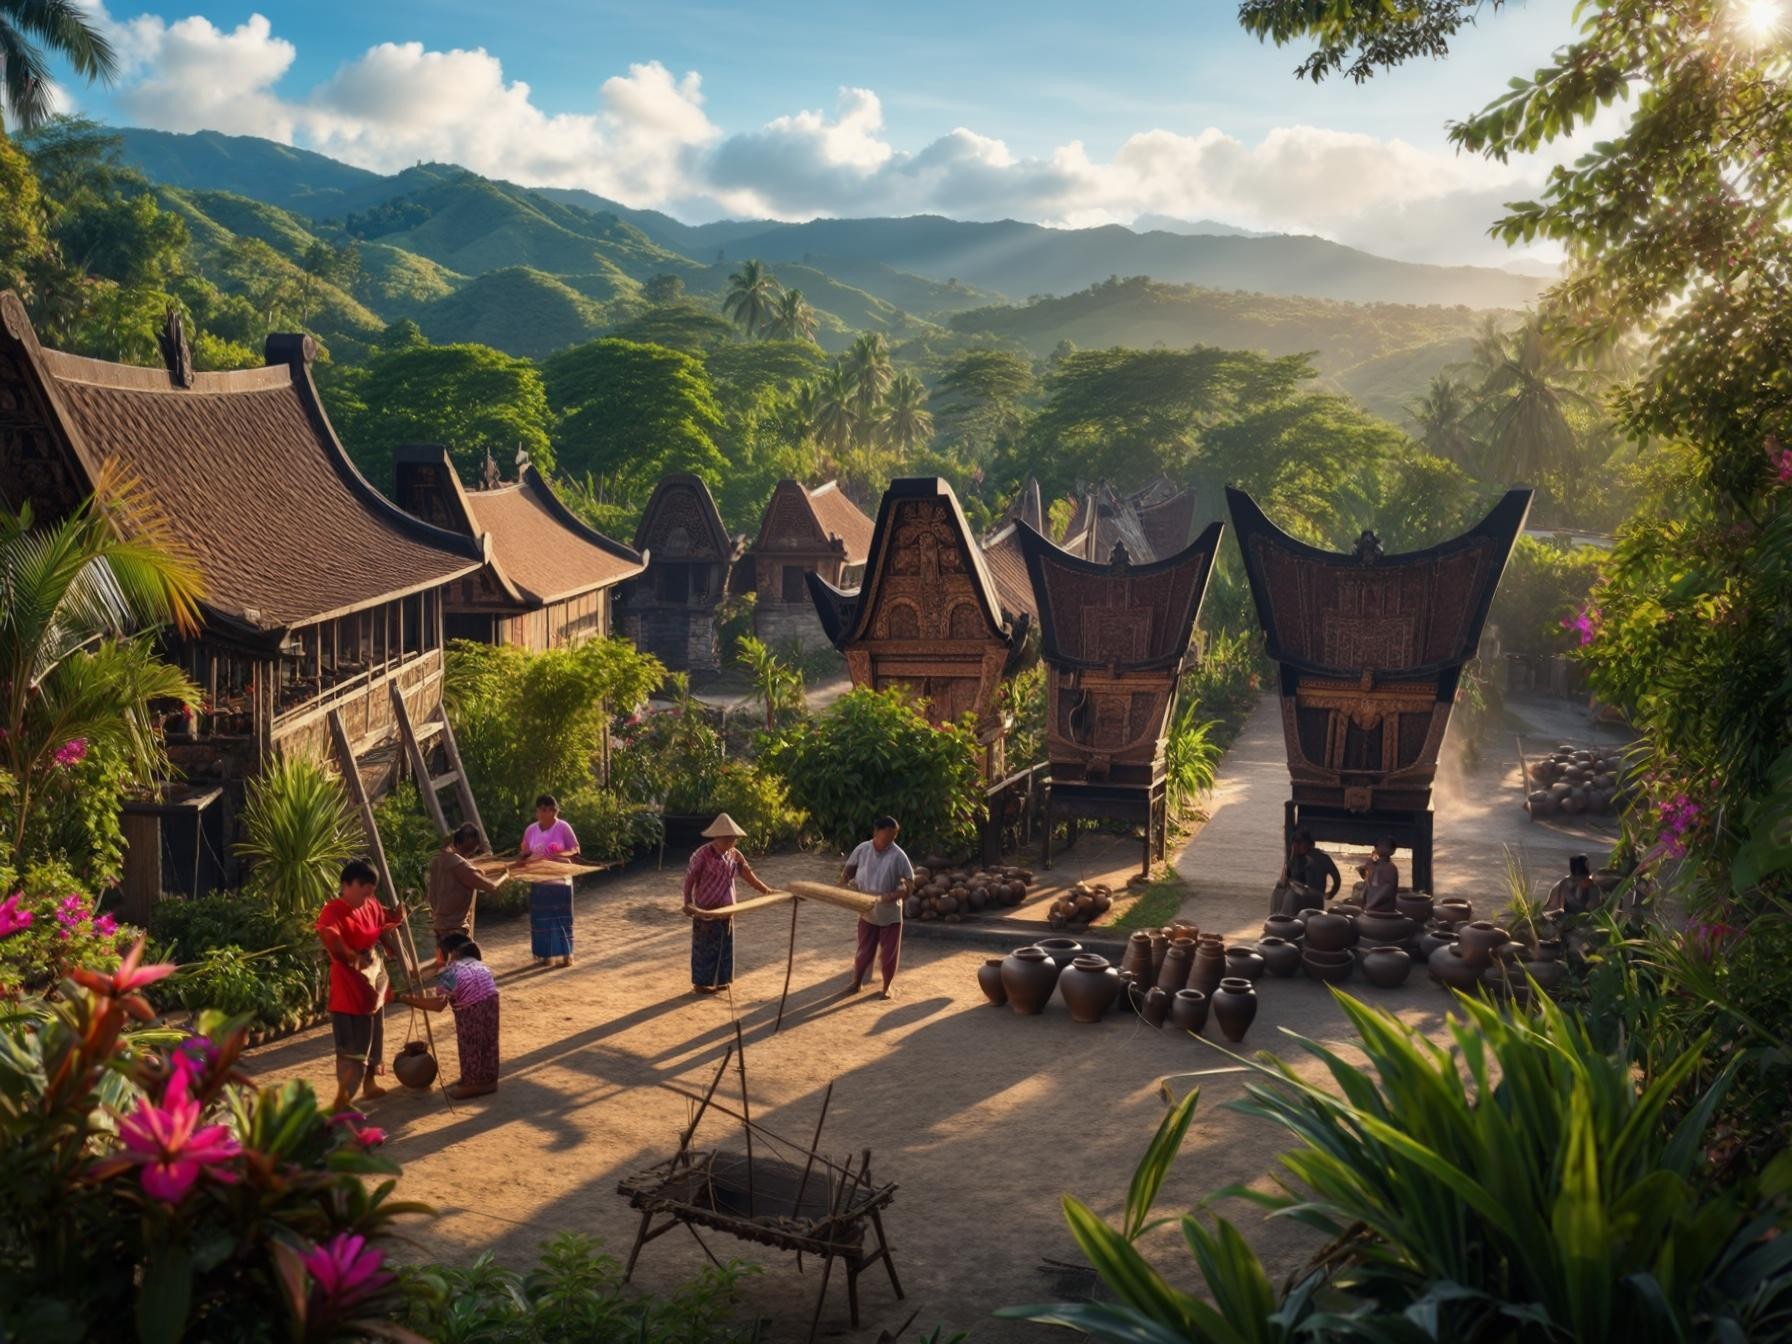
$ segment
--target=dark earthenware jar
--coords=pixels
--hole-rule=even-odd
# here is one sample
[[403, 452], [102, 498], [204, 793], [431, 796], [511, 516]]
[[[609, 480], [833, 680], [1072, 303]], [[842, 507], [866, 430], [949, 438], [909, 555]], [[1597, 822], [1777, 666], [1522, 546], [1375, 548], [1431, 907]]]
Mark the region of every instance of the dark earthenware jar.
[[1257, 951], [1264, 961], [1269, 972], [1279, 977], [1291, 976], [1299, 968], [1301, 953], [1299, 944], [1280, 937], [1266, 935], [1257, 945]]
[[1440, 947], [1433, 953], [1428, 965], [1429, 973], [1444, 987], [1464, 992], [1472, 992], [1478, 980], [1481, 969], [1462, 957], [1459, 945], [1452, 944]]
[[1258, 1000], [1252, 982], [1240, 977], [1227, 977], [1222, 979], [1216, 992], [1211, 997], [1211, 1012], [1222, 1033], [1228, 1041], [1235, 1043], [1242, 1041], [1256, 1015]]
[[1206, 994], [1196, 990], [1182, 989], [1173, 996], [1170, 1008], [1170, 1023], [1178, 1029], [1197, 1034], [1204, 1028], [1208, 1017], [1209, 1003]]
[[1563, 959], [1564, 951], [1562, 943], [1559, 938], [1545, 937], [1539, 939], [1535, 945], [1534, 960], [1545, 962], [1558, 962]]
[[1472, 905], [1468, 901], [1458, 898], [1448, 898], [1434, 901], [1434, 917], [1454, 928], [1473, 919]]
[[1544, 993], [1553, 995], [1566, 977], [1566, 968], [1560, 960], [1540, 958], [1524, 962], [1524, 970]]
[[1431, 956], [1439, 946], [1454, 945], [1456, 941], [1456, 935], [1446, 927], [1435, 922], [1421, 933], [1417, 941], [1417, 951], [1420, 961], [1428, 965]]
[[1127, 1008], [1136, 1014], [1142, 1011], [1144, 991], [1136, 977], [1130, 972], [1123, 970], [1118, 973], [1121, 984], [1121, 992], [1117, 999], [1117, 1008]]
[[1067, 967], [1075, 957], [1083, 954], [1084, 948], [1073, 939], [1061, 936], [1044, 938], [1036, 941], [1035, 945], [1048, 954], [1060, 968]]
[[1200, 937], [1200, 931], [1199, 926], [1189, 922], [1179, 920], [1175, 920], [1165, 927], [1173, 943], [1177, 939], [1186, 939], [1193, 941]]
[[1122, 989], [1118, 973], [1103, 957], [1085, 954], [1074, 958], [1068, 968], [1060, 974], [1058, 985], [1074, 1023], [1097, 1023], [1110, 1008]]
[[1433, 917], [1434, 904], [1430, 895], [1420, 892], [1399, 891], [1396, 895], [1396, 908], [1399, 914], [1422, 926]]
[[1149, 976], [1141, 974], [1140, 981], [1148, 987], [1154, 984], [1166, 955], [1170, 942], [1168, 935], [1162, 929], [1149, 931], [1152, 958]]
[[1171, 996], [1160, 988], [1153, 987], [1145, 995], [1142, 1014], [1148, 1025], [1155, 1027], [1161, 1027], [1165, 1021], [1171, 1001]]
[[1485, 968], [1490, 962], [1495, 949], [1505, 944], [1508, 940], [1507, 931], [1487, 921], [1472, 921], [1457, 927], [1458, 943], [1462, 958], [1477, 969]]
[[1178, 939], [1171, 943], [1155, 981], [1156, 986], [1172, 994], [1186, 984], [1194, 951], [1194, 944], [1187, 939]]
[[1045, 951], [1035, 945], [1015, 950], [1002, 962], [1001, 981], [1011, 1009], [1019, 1015], [1036, 1015], [1042, 1012], [1053, 992], [1059, 975], [1059, 966]]
[[392, 1071], [402, 1086], [412, 1089], [427, 1089], [435, 1081], [438, 1070], [437, 1061], [424, 1041], [412, 1041], [404, 1045], [393, 1060]]
[[1309, 907], [1301, 910], [1296, 913], [1295, 917], [1302, 923], [1303, 927], [1308, 926], [1311, 916], [1324, 912], [1317, 907]]
[[1256, 982], [1264, 975], [1266, 968], [1265, 958], [1256, 950], [1247, 946], [1235, 946], [1227, 949], [1225, 953], [1225, 967], [1228, 975]]
[[992, 1005], [1001, 1006], [1007, 1003], [1007, 991], [1003, 988], [1001, 970], [1004, 960], [1000, 958], [988, 958], [978, 969], [977, 977], [980, 988]]
[[1327, 912], [1311, 911], [1306, 921], [1305, 948], [1320, 951], [1331, 952], [1344, 951], [1355, 942], [1353, 926], [1345, 916]]
[[1355, 967], [1355, 956], [1348, 951], [1330, 952], [1309, 949], [1302, 952], [1302, 970], [1309, 978], [1328, 983], [1341, 983], [1349, 978]]
[[1210, 997], [1226, 973], [1226, 958], [1221, 946], [1216, 939], [1214, 942], [1204, 942], [1198, 946], [1190, 973], [1185, 983], [1187, 988], [1197, 990]]
[[1136, 978], [1142, 978], [1150, 975], [1152, 966], [1152, 950], [1151, 937], [1146, 931], [1140, 930], [1130, 935], [1123, 955], [1120, 970], [1124, 972], [1131, 972]]
[[1369, 946], [1378, 946], [1404, 943], [1417, 932], [1417, 927], [1412, 920], [1403, 915], [1371, 912], [1366, 912], [1356, 918], [1356, 924], [1362, 941]]
[[1272, 915], [1264, 922], [1263, 931], [1264, 937], [1275, 937], [1291, 942], [1299, 942], [1305, 937], [1305, 925], [1301, 920], [1293, 916], [1283, 915]]
[[1398, 987], [1405, 982], [1410, 972], [1411, 958], [1403, 947], [1383, 945], [1371, 948], [1362, 958], [1362, 970], [1372, 985], [1378, 988], [1389, 989]]

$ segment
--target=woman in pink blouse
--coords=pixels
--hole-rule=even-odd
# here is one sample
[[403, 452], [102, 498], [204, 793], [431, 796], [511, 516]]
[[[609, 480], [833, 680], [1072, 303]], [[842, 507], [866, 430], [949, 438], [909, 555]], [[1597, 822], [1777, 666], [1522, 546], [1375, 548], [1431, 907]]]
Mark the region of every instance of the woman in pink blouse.
[[724, 812], [702, 833], [707, 841], [692, 854], [684, 881], [684, 911], [693, 921], [691, 964], [693, 991], [710, 994], [732, 983], [732, 919], [697, 918], [694, 911], [724, 908], [735, 904], [734, 882], [737, 876], [759, 892], [767, 895], [772, 891], [756, 875], [736, 845], [747, 833]]
[[[573, 883], [569, 877], [535, 882], [530, 887], [529, 908], [533, 956], [543, 965], [558, 957], [560, 966], [570, 966], [573, 959]], [[515, 871], [526, 878], [528, 863], [539, 860], [568, 860], [579, 855], [579, 843], [570, 825], [558, 815], [557, 799], [545, 793], [536, 799], [536, 820], [525, 829], [520, 848], [521, 862]]]

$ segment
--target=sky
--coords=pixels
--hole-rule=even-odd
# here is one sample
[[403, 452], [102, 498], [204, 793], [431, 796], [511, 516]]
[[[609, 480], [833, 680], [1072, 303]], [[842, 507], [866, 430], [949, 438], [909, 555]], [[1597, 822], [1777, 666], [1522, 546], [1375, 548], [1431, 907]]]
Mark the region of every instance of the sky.
[[309, 0], [303, 4], [85, 2], [118, 47], [127, 68], [111, 89], [65, 82], [65, 105], [114, 124], [266, 136], [385, 173], [435, 159], [532, 186], [574, 186], [687, 219], [936, 214], [969, 219], [1017, 218], [1058, 226], [1210, 219], [1252, 229], [1314, 233], [1405, 260], [1502, 264], [1517, 257], [1484, 235], [1503, 202], [1534, 195], [1549, 163], [1496, 164], [1454, 153], [1445, 124], [1475, 111], [1572, 36], [1571, 0], [1521, 0], [1485, 17], [1446, 62], [1418, 64], [1359, 84], [1296, 80], [1300, 50], [1262, 45], [1242, 31], [1229, 1], [910, 0], [901, 6], [842, 0], [756, 0], [749, 4], [543, 0]]

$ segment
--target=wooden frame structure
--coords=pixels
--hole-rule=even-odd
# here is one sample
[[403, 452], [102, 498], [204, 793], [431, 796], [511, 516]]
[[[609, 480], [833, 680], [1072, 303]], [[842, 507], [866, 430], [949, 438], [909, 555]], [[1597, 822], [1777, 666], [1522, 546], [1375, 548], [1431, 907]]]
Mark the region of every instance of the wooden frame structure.
[[1364, 532], [1352, 553], [1327, 552], [1301, 542], [1277, 528], [1246, 493], [1230, 488], [1225, 492], [1270, 656], [1276, 660], [1292, 793], [1284, 808], [1285, 844], [1302, 825], [1318, 838], [1360, 843], [1390, 836], [1413, 852], [1412, 887], [1432, 891], [1434, 838], [1431, 790], [1462, 667], [1475, 652], [1497, 585], [1531, 505], [1533, 491], [1513, 488], [1468, 532], [1424, 550], [1386, 556], [1373, 532]]
[[1105, 818], [1144, 825], [1143, 872], [1167, 850], [1166, 740], [1178, 686], [1193, 657], [1192, 636], [1224, 529], [1217, 522], [1176, 555], [1135, 565], [1123, 543], [1116, 543], [1105, 563], [1088, 560], [1059, 547], [1028, 525], [1018, 524], [1018, 542], [1026, 561], [1039, 616], [1041, 650], [1047, 669], [1047, 748], [1050, 770], [1045, 796], [1042, 862], [1049, 868], [1054, 819]]
[[[839, 1166], [822, 1156], [818, 1149], [834, 1086], [825, 1091], [813, 1139], [806, 1146], [787, 1140], [752, 1120], [742, 1033], [736, 1021], [734, 1039], [702, 1096], [671, 1087], [696, 1105], [673, 1156], [620, 1180], [618, 1190], [642, 1216], [625, 1266], [624, 1282], [629, 1281], [644, 1245], [682, 1226], [715, 1264], [720, 1264], [699, 1231], [699, 1227], [786, 1251], [820, 1257], [824, 1267], [807, 1338], [815, 1339], [835, 1261], [839, 1259], [846, 1275], [851, 1327], [859, 1327], [858, 1276], [881, 1262], [899, 1301], [904, 1295], [881, 1217], [897, 1191], [896, 1183], [875, 1184], [871, 1176], [869, 1147]], [[711, 1109], [740, 1121], [745, 1155], [719, 1149], [693, 1150], [692, 1141], [705, 1116]], [[739, 1070], [741, 1111], [732, 1111], [714, 1099], [732, 1064]], [[791, 1162], [755, 1155], [754, 1138], [803, 1158], [800, 1170]]]
[[498, 482], [494, 463], [487, 461], [492, 484], [472, 491], [465, 489], [446, 449], [439, 445], [401, 445], [395, 456], [395, 501], [421, 520], [474, 541], [486, 556], [484, 567], [451, 583], [444, 592], [444, 636], [507, 644], [535, 651], [574, 647], [611, 633], [611, 590], [642, 572], [646, 562], [642, 554], [586, 525], [562, 503], [548, 482], [531, 464], [523, 463], [517, 482]]

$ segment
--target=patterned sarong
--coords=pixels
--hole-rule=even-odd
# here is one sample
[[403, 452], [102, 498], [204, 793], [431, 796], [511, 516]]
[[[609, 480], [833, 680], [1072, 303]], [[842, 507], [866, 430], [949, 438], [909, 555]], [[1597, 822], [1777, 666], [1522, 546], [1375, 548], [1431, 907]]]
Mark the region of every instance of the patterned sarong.
[[732, 982], [732, 920], [695, 919], [692, 927], [691, 984], [697, 987], [725, 987]]
[[530, 889], [529, 903], [532, 955], [539, 958], [570, 957], [573, 953], [573, 934], [572, 887], [564, 882], [533, 884]]
[[496, 994], [469, 1006], [455, 1008], [455, 1022], [462, 1083], [472, 1086], [494, 1085], [497, 1081], [499, 1066], [499, 998]]

